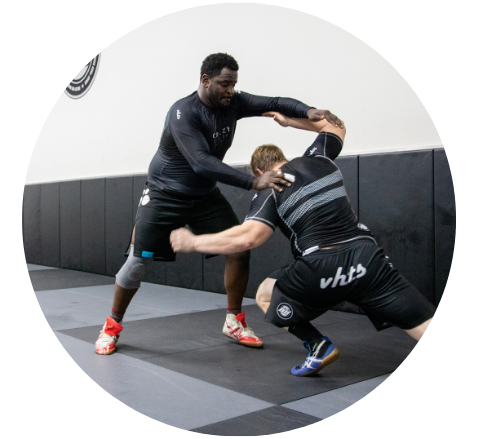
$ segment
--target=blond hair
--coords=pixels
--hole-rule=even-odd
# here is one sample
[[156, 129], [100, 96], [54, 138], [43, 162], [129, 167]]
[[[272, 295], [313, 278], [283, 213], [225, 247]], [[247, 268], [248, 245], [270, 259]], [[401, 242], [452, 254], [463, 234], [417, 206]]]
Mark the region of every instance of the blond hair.
[[250, 164], [253, 174], [257, 176], [261, 174], [256, 170], [259, 169], [264, 172], [272, 170], [276, 164], [282, 162], [287, 161], [284, 155], [282, 150], [277, 146], [272, 144], [265, 144], [257, 147], [252, 155]]

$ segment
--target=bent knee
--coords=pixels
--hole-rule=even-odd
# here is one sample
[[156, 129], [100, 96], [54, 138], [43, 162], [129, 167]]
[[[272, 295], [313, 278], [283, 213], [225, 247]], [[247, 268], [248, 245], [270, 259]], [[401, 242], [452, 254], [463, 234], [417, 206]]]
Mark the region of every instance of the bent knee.
[[258, 304], [261, 303], [266, 303], [271, 301], [272, 294], [274, 286], [277, 280], [275, 279], [270, 278], [266, 278], [261, 284], [258, 289], [256, 295], [256, 301]]
[[152, 259], [150, 258], [135, 257], [132, 250], [125, 263], [117, 274], [116, 277], [116, 282], [122, 287], [126, 289], [135, 289], [140, 287], [142, 281], [146, 275], [147, 267], [152, 263]]

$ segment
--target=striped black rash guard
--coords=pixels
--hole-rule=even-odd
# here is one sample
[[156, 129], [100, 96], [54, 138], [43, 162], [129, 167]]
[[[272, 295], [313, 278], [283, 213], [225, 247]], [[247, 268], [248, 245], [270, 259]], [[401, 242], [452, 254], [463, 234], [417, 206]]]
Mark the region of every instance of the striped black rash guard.
[[307, 118], [307, 111], [312, 108], [295, 99], [287, 98], [258, 96], [243, 92], [236, 92], [227, 107], [215, 108], [208, 107], [199, 99], [198, 92], [194, 93], [176, 102], [170, 109], [167, 115], [159, 147], [150, 164], [148, 174], [148, 185], [163, 190], [174, 191], [193, 196], [204, 196], [213, 191], [217, 181], [248, 190], [252, 189], [253, 179], [251, 175], [238, 171], [223, 163], [222, 161], [233, 140], [237, 121], [245, 117], [259, 116], [268, 111], [276, 111], [290, 117]]
[[340, 152], [342, 145], [340, 138], [330, 133], [321, 133], [303, 156], [292, 160], [281, 167], [281, 171], [295, 176], [295, 182], [281, 192], [269, 189], [258, 192], [252, 200], [250, 211], [245, 220], [255, 220], [265, 223], [274, 230], [277, 226], [290, 239], [292, 252], [296, 258], [310, 253], [321, 248], [358, 239], [369, 238], [373, 240], [373, 236], [366, 226], [359, 222], [351, 206], [345, 189], [341, 172], [333, 161]]

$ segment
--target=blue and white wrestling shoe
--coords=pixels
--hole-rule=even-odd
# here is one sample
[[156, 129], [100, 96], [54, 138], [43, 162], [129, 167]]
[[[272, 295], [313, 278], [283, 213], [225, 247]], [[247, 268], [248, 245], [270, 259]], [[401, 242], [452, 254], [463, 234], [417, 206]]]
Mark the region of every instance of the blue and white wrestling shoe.
[[291, 373], [295, 376], [305, 377], [316, 375], [321, 369], [337, 360], [339, 357], [339, 351], [335, 345], [326, 337], [323, 337], [321, 341], [310, 344], [304, 340], [303, 343], [304, 347], [309, 350], [309, 355], [304, 363], [291, 369]]

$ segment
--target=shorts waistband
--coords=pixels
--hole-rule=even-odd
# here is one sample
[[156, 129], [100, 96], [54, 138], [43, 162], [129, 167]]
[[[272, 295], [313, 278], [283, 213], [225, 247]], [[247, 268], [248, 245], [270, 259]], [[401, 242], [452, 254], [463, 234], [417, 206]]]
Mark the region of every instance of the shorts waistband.
[[309, 248], [302, 252], [302, 257], [318, 251], [334, 250], [335, 251], [340, 250], [358, 242], [364, 240], [370, 240], [377, 244], [374, 238], [370, 236], [361, 236], [359, 237], [353, 238], [349, 240], [342, 241], [328, 245], [324, 247], [314, 246]]

